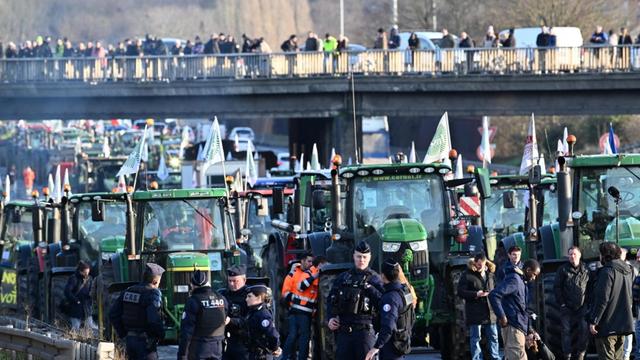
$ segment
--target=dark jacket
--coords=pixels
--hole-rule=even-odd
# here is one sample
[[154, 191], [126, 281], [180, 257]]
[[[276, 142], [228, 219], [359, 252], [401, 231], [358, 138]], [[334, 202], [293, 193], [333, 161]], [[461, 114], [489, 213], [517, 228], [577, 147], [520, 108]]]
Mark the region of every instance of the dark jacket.
[[247, 338], [249, 343], [250, 359], [266, 359], [270, 358], [270, 354], [278, 349], [280, 344], [278, 332], [274, 325], [271, 313], [264, 304], [250, 307], [246, 320], [246, 325]]
[[305, 51], [318, 51], [319, 47], [319, 44], [318, 39], [309, 37], [311, 38], [307, 38], [306, 42], [305, 43]]
[[[353, 278], [357, 278], [366, 277], [367, 284], [362, 293], [366, 297], [370, 300], [369, 309], [377, 309], [384, 289], [381, 277], [374, 271], [368, 268], [363, 271], [359, 270], [354, 267], [350, 270], [344, 272], [337, 276], [333, 283], [328, 299], [337, 299], [342, 286], [348, 281]], [[351, 314], [344, 314], [340, 315], [340, 325], [345, 327], [353, 325], [371, 325], [373, 322], [373, 314], [371, 310], [365, 313]], [[339, 305], [331, 303], [333, 301], [327, 301], [327, 314], [332, 317], [340, 313]]]
[[490, 293], [489, 298], [490, 303], [495, 314], [498, 319], [506, 316], [509, 325], [522, 331], [527, 334], [529, 327], [529, 316], [527, 311], [528, 295], [528, 290], [523, 278], [523, 271], [516, 267], [508, 267], [506, 270], [506, 278]]
[[491, 292], [495, 287], [495, 279], [494, 275], [495, 269], [495, 265], [491, 262], [487, 260], [487, 269], [485, 273], [486, 277], [484, 280], [480, 272], [475, 270], [473, 259], [470, 259], [467, 266], [467, 269], [460, 279], [457, 290], [459, 296], [465, 299], [465, 312], [467, 325], [475, 325], [492, 324], [496, 323], [496, 317], [489, 304], [488, 297], [477, 297], [477, 292], [481, 290]]
[[412, 50], [419, 50], [420, 48], [420, 39], [416, 36], [415, 38], [411, 38], [411, 36], [408, 40], [408, 47]]
[[454, 48], [455, 46], [455, 41], [452, 35], [450, 34], [445, 35], [440, 41], [440, 48]]
[[516, 39], [514, 35], [510, 34], [506, 40], [501, 41], [501, 45], [506, 48], [515, 48], [516, 46]]
[[461, 39], [459, 44], [459, 48], [471, 48], [475, 47], [475, 43], [473, 41], [470, 37], [466, 37], [468, 38]]
[[90, 276], [85, 280], [80, 273], [76, 271], [68, 280], [64, 291], [65, 297], [68, 302], [68, 316], [73, 318], [84, 319], [89, 316], [91, 316], [92, 300], [90, 294], [91, 285], [92, 281]]
[[549, 39], [550, 35], [547, 33], [541, 33], [537, 35], [536, 42], [537, 47], [548, 47], [549, 45]]
[[399, 315], [405, 307], [402, 295], [403, 287], [401, 283], [397, 281], [384, 285], [384, 293], [382, 296], [380, 301], [382, 305], [379, 312], [380, 330], [376, 341], [373, 347], [380, 349], [384, 346], [392, 346], [390, 341], [394, 333], [397, 329], [397, 324]]
[[568, 262], [557, 269], [554, 286], [554, 290], [556, 303], [562, 307], [566, 307], [573, 310], [580, 309], [585, 303], [588, 282], [590, 274], [585, 264], [581, 262], [578, 267], [574, 267]]
[[594, 290], [593, 305], [587, 319], [589, 324], [595, 324], [598, 332], [597, 337], [604, 337], [612, 335], [627, 335], [634, 332], [634, 328], [632, 312], [632, 292], [633, 274], [630, 266], [621, 260], [617, 259], [605, 264], [598, 272], [597, 278]]

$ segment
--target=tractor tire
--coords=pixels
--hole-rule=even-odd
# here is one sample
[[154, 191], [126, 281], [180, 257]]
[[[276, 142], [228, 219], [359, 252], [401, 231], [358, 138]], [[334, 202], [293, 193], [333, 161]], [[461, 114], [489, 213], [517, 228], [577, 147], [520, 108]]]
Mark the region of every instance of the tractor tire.
[[453, 355], [452, 359], [470, 359], [469, 340], [468, 327], [466, 323], [465, 301], [457, 294], [457, 288], [461, 277], [466, 269], [462, 268], [454, 268], [450, 273], [452, 301], [454, 308], [455, 322], [451, 324], [450, 347], [448, 347], [451, 351]]
[[562, 355], [561, 334], [561, 320], [562, 314], [560, 309], [555, 300], [554, 290], [555, 272], [550, 273], [544, 273], [542, 278], [543, 284], [544, 306], [542, 323], [544, 328], [543, 331], [543, 339], [551, 351], [557, 356]]
[[319, 360], [331, 360], [335, 359], [336, 343], [334, 333], [329, 329], [327, 325], [329, 318], [329, 314], [326, 313], [327, 305], [329, 299], [329, 295], [334, 282], [339, 273], [321, 273], [319, 280], [318, 308], [317, 329], [316, 336], [314, 340], [316, 347], [316, 354], [319, 354]]
[[66, 329], [70, 327], [68, 315], [61, 311], [61, 304], [65, 298], [65, 288], [68, 281], [70, 275], [60, 275], [52, 278], [51, 281], [51, 288], [50, 297], [52, 313], [52, 321], [54, 326], [61, 329]]

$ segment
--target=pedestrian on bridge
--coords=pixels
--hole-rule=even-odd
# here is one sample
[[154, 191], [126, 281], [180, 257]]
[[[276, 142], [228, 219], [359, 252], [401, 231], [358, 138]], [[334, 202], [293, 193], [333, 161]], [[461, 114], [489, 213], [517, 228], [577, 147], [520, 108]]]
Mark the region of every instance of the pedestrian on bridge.
[[159, 289], [161, 278], [165, 270], [159, 265], [147, 262], [143, 276], [143, 280], [140, 284], [129, 287], [122, 293], [110, 309], [109, 317], [120, 339], [125, 339], [127, 358], [131, 360], [158, 360], [157, 347], [158, 342], [164, 338], [165, 333], [162, 315], [162, 295]]

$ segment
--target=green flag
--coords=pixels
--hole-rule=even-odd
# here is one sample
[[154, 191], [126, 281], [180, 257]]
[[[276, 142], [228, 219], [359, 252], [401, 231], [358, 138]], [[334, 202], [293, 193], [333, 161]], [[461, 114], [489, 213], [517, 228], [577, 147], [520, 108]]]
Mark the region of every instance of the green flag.
[[448, 113], [445, 111], [439, 122], [434, 135], [428, 149], [425, 157], [423, 163], [441, 162], [448, 158], [451, 148], [451, 141], [448, 120]]

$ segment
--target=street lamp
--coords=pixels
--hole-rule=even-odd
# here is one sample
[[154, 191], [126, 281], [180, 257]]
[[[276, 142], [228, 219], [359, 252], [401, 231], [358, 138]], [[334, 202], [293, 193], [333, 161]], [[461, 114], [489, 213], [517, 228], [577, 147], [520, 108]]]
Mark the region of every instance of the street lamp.
[[344, 35], [344, 0], [340, 0], [340, 36], [343, 37]]

